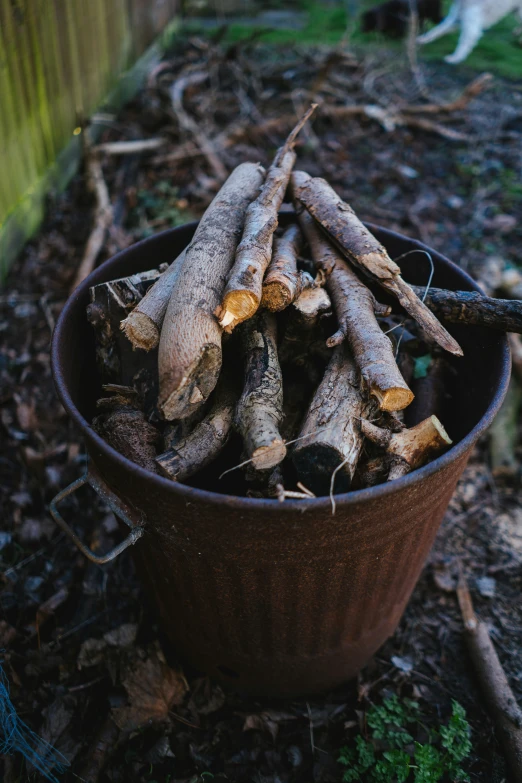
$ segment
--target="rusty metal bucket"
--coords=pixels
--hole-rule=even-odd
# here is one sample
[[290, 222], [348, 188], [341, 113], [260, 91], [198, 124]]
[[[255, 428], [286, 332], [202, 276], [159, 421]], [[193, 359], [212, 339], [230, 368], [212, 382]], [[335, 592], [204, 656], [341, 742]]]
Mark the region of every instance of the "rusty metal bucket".
[[[51, 507], [56, 520], [68, 530], [56, 504], [85, 481], [103, 496], [132, 532], [116, 553], [136, 542], [132, 550], [140, 578], [174, 647], [190, 664], [216, 678], [242, 688], [277, 695], [291, 695], [328, 689], [354, 676], [396, 628], [418, 578], [448, 504], [475, 442], [491, 423], [503, 399], [509, 379], [510, 357], [505, 336], [481, 328], [452, 326], [451, 330], [464, 348], [465, 358], [452, 361], [457, 371], [451, 404], [441, 417], [455, 444], [446, 454], [408, 476], [391, 483], [338, 496], [335, 517], [328, 498], [283, 503], [225, 495], [184, 486], [145, 471], [106, 445], [89, 424], [99, 390], [96, 378], [93, 335], [85, 316], [89, 286], [170, 262], [188, 243], [196, 227], [193, 223], [146, 239], [104, 263], [76, 290], [66, 304], [53, 334], [52, 360], [55, 383], [63, 405], [84, 436], [90, 461], [88, 474], [55, 498]], [[440, 254], [430, 250], [435, 266], [433, 285], [453, 289], [477, 290], [471, 278]], [[373, 225], [372, 229], [393, 258], [424, 245]], [[428, 273], [425, 255], [416, 253], [400, 262], [406, 279], [413, 284], [425, 284]], [[74, 536], [82, 551], [97, 562], [106, 562], [114, 553], [97, 558]]]

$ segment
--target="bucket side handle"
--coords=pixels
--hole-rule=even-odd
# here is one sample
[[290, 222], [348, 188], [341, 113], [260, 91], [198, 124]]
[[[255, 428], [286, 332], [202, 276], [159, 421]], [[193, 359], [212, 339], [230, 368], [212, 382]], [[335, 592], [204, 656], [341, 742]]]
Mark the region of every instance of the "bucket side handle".
[[[96, 564], [103, 565], [113, 560], [130, 546], [135, 544], [144, 534], [143, 519], [138, 519], [136, 512], [131, 511], [109, 488], [97, 473], [90, 466], [82, 477], [76, 480], [54, 497], [49, 506], [50, 513], [56, 523], [74, 543], [83, 555]], [[106, 554], [97, 555], [85, 544], [81, 540], [65, 520], [57, 508], [58, 504], [88, 483], [110, 508], [113, 513], [130, 528], [130, 533], [124, 540]]]

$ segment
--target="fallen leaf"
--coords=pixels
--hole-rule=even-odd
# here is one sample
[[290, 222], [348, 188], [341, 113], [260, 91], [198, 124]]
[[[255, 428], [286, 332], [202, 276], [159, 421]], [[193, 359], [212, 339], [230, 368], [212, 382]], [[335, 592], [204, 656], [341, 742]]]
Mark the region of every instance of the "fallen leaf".
[[77, 661], [77, 665], [79, 670], [97, 665], [103, 661], [104, 655], [107, 645], [106, 641], [102, 639], [91, 638], [84, 641], [80, 650]]
[[185, 678], [181, 672], [174, 670], [154, 656], [144, 661], [138, 661], [133, 668], [122, 681], [128, 696], [129, 706], [112, 709], [113, 719], [122, 731], [133, 731], [149, 723], [160, 722], [167, 719], [169, 710], [172, 706], [181, 704], [188, 690], [188, 685]]
[[132, 623], [126, 623], [104, 634], [103, 638], [108, 645], [113, 647], [124, 648], [132, 646], [135, 641], [137, 633], [137, 625]]

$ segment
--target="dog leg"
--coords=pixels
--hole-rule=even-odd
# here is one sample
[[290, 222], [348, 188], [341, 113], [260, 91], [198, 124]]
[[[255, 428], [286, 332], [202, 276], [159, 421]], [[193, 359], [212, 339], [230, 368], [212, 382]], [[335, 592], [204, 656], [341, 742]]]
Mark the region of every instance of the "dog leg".
[[478, 42], [483, 34], [484, 26], [483, 14], [481, 8], [477, 6], [474, 6], [463, 9], [461, 17], [461, 32], [458, 44], [454, 53], [445, 57], [445, 61], [451, 64], [456, 64], [462, 62], [467, 58]]
[[458, 20], [460, 7], [460, 3], [454, 3], [445, 19], [438, 25], [416, 39], [419, 44], [424, 44], [431, 43], [449, 32], [454, 28]]

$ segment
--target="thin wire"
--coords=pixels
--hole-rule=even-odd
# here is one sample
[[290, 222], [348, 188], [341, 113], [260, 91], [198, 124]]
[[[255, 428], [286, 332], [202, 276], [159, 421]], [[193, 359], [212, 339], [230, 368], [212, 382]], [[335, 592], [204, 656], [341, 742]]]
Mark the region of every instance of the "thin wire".
[[[431, 254], [427, 251], [419, 249], [414, 249], [403, 254], [394, 260], [395, 263], [408, 256], [414, 253], [422, 253], [426, 255], [430, 264], [430, 272], [423, 296], [421, 300], [424, 304], [432, 282], [435, 270], [434, 267], [434, 263]], [[401, 342], [404, 335], [405, 328], [404, 330], [405, 319], [401, 322], [383, 333], [386, 335], [392, 331], [402, 326], [403, 328], [396, 345], [395, 359], [397, 359]]]
[[[285, 446], [287, 446], [312, 436], [321, 432], [323, 432], [334, 427], [334, 425], [329, 425], [329, 426], [322, 428], [292, 440], [285, 442]], [[219, 481], [225, 475], [250, 463], [254, 460], [250, 458], [229, 469], [225, 470], [219, 477]], [[280, 444], [274, 444], [276, 445], [266, 447], [266, 451], [276, 448], [280, 448]]]

